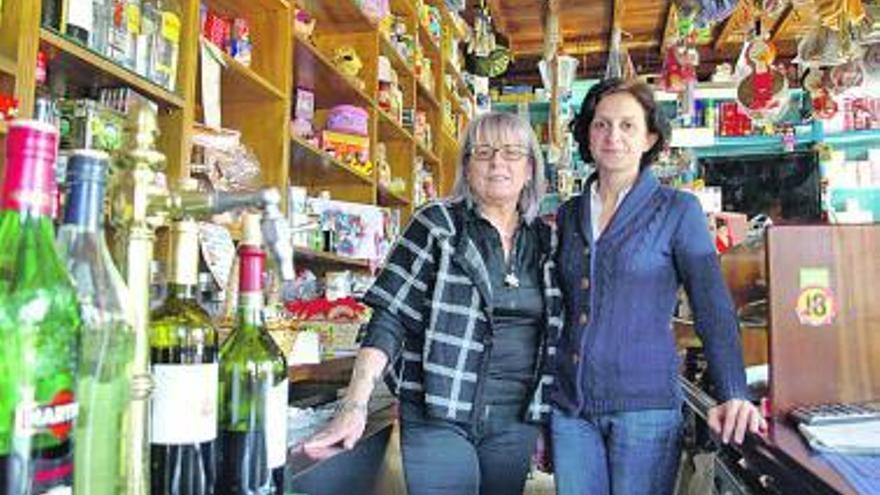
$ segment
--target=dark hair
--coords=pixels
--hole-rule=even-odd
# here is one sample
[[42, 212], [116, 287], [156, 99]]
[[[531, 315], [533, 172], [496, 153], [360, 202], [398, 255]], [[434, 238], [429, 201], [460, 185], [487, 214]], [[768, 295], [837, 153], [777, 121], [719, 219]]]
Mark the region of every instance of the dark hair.
[[644, 169], [652, 164], [669, 141], [671, 131], [669, 123], [653, 96], [653, 92], [647, 84], [637, 80], [625, 80], [618, 78], [611, 78], [601, 80], [589, 90], [583, 100], [580, 110], [570, 124], [570, 128], [577, 143], [582, 159], [587, 162], [594, 161], [589, 149], [590, 139], [589, 134], [590, 126], [595, 115], [596, 108], [601, 100], [607, 96], [620, 93], [626, 93], [635, 98], [644, 110], [647, 130], [657, 136], [657, 142], [641, 157], [640, 170]]

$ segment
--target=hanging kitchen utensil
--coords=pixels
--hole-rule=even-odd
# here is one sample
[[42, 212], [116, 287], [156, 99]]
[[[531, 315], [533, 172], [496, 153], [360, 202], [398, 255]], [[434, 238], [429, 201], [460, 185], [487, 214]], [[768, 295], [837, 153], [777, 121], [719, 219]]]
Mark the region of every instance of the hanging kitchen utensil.
[[510, 50], [505, 47], [497, 46], [490, 14], [484, 0], [481, 0], [481, 5], [475, 16], [474, 23], [474, 35], [469, 45], [466, 59], [468, 71], [482, 77], [498, 77], [506, 71], [512, 58]]

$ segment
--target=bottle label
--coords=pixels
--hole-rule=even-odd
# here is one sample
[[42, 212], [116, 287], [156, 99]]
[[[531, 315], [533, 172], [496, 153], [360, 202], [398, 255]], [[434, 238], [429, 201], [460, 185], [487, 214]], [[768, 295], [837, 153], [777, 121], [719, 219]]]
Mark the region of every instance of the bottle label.
[[78, 413], [78, 406], [73, 392], [68, 389], [57, 392], [49, 403], [23, 402], [16, 409], [15, 419], [16, 435], [21, 436], [30, 436], [42, 433], [47, 433], [62, 442], [68, 438]]
[[68, 17], [67, 21], [70, 25], [78, 27], [88, 32], [91, 32], [93, 27], [93, 4], [92, 0], [77, 1], [76, 0], [69, 2], [67, 11]]
[[163, 12], [161, 16], [161, 35], [170, 42], [175, 45], [179, 43], [181, 26], [180, 18], [172, 12]]
[[217, 435], [218, 363], [213, 363], [201, 364], [172, 365], [158, 364], [152, 366], [152, 372], [155, 385], [151, 401], [151, 442], [155, 444], [172, 445], [183, 445], [213, 441]]
[[269, 468], [273, 469], [286, 464], [287, 439], [288, 382], [286, 379], [277, 385], [270, 388], [266, 402], [266, 437], [267, 459]]
[[139, 3], [128, 3], [125, 10], [127, 25], [127, 30], [133, 35], [138, 35], [140, 32], [141, 16]]

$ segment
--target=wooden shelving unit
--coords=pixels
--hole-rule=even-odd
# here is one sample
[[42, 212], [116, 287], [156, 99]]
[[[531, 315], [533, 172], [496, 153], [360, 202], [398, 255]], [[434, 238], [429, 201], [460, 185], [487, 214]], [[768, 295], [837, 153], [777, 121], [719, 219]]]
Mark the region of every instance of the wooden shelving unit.
[[372, 186], [374, 178], [360, 173], [321, 150], [296, 137], [291, 137], [293, 169], [291, 174], [293, 181], [314, 188], [325, 188], [333, 184], [341, 185], [354, 182], [367, 186]]
[[186, 103], [183, 97], [164, 88], [129, 70], [50, 29], [40, 28], [40, 39], [45, 49], [49, 50], [50, 71], [62, 71], [66, 74], [68, 82], [77, 87], [89, 88], [96, 87], [128, 86], [164, 108], [181, 109]]
[[[181, 41], [176, 88], [172, 92], [54, 30], [40, 25], [40, 0], [8, 0], [3, 3], [3, 23], [0, 32], [0, 91], [14, 93], [21, 103], [21, 116], [29, 118], [36, 92], [35, 61], [39, 49], [47, 53], [49, 75], [63, 73], [67, 94], [73, 97], [90, 96], [104, 87], [129, 87], [159, 107], [159, 150], [166, 155], [169, 184], [188, 176], [193, 126], [204, 119], [200, 72], [201, 62], [200, 13], [202, 5], [224, 16], [247, 19], [253, 45], [250, 65], [244, 65], [221, 50], [220, 108], [223, 127], [240, 131], [242, 142], [254, 152], [261, 166], [263, 182], [286, 192], [289, 185], [306, 186], [312, 194], [328, 190], [333, 198], [399, 209], [404, 223], [414, 209], [412, 180], [417, 156], [422, 158], [438, 184], [449, 175], [442, 168], [455, 166], [443, 149], [455, 140], [444, 135], [442, 116], [444, 106], [463, 111], [455, 102], [450, 104], [442, 82], [449, 71], [443, 49], [450, 40], [432, 41], [418, 17], [413, 0], [390, 0], [391, 11], [403, 17], [410, 34], [418, 38], [426, 57], [431, 60], [432, 91], [417, 81], [414, 60], [405, 59], [360, 8], [358, 0], [181, 0]], [[289, 126], [297, 87], [315, 92], [315, 128], [319, 133], [329, 110], [340, 104], [356, 105], [368, 111], [371, 158], [375, 161], [377, 145], [383, 142], [393, 177], [407, 180], [406, 190], [392, 192], [378, 182], [377, 166], [370, 174], [362, 174], [311, 145], [290, 135]], [[425, 113], [434, 138], [433, 149], [427, 149], [415, 140], [412, 127], [406, 127], [378, 107], [378, 55], [385, 55], [398, 75], [404, 109]], [[362, 86], [342, 74], [332, 58], [335, 49], [348, 45], [354, 48], [364, 64], [359, 76]], [[316, 19], [316, 28], [309, 40], [293, 32], [294, 2]], [[436, 0], [443, 16], [443, 37], [456, 32], [442, 1]], [[324, 264], [343, 262], [316, 255], [301, 258]], [[455, 71], [457, 90], [466, 95], [466, 83]], [[8, 126], [0, 122], [0, 147]], [[366, 263], [354, 265], [365, 270]]]
[[309, 42], [299, 36], [294, 36], [294, 73], [295, 87], [307, 89], [314, 92], [316, 101], [327, 107], [345, 103], [369, 107], [374, 106], [374, 99], [363, 90], [359, 88], [347, 77], [339, 73], [330, 59]]
[[311, 264], [319, 264], [327, 266], [331, 266], [337, 268], [344, 268], [364, 270], [369, 268], [369, 262], [365, 260], [336, 255], [332, 253], [317, 251], [309, 249], [297, 247], [294, 253], [295, 264], [297, 260], [301, 261], [305, 260]]
[[5, 74], [9, 76], [15, 76], [17, 72], [17, 63], [10, 57], [0, 54], [0, 74]]

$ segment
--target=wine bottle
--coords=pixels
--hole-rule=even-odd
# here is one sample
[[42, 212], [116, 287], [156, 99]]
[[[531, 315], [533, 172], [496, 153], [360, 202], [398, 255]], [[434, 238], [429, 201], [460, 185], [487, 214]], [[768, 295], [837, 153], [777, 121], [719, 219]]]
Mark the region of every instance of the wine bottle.
[[74, 460], [75, 464], [74, 493], [78, 495], [117, 495], [123, 493], [126, 486], [122, 439], [128, 409], [134, 351], [134, 334], [127, 291], [121, 275], [113, 263], [105, 240], [102, 221], [108, 162], [108, 154], [98, 151], [78, 150], [71, 153], [67, 163], [66, 202], [57, 243], [77, 291], [82, 315], [81, 341], [77, 374], [77, 392], [79, 412], [74, 435]]
[[267, 332], [263, 318], [263, 271], [265, 255], [260, 246], [259, 217], [246, 217], [243, 238], [239, 248], [239, 303], [236, 328], [220, 349], [220, 460], [218, 490], [221, 495], [284, 494], [287, 440], [287, 403], [288, 393], [287, 366], [283, 354]]
[[13, 121], [9, 126], [6, 141], [6, 160], [0, 200], [0, 340], [0, 486], [0, 492], [9, 495], [40, 495], [50, 492], [69, 493], [73, 479], [73, 440], [71, 434], [77, 412], [75, 377], [80, 319], [76, 294], [64, 265], [56, 250], [52, 217], [55, 200], [54, 166], [57, 156], [58, 132], [52, 125], [35, 121]]
[[67, 0], [66, 35], [76, 40], [85, 46], [92, 47], [90, 38], [93, 33], [93, 5], [92, 0]]
[[217, 352], [217, 332], [209, 316], [196, 302], [196, 292], [198, 265], [198, 229], [195, 222], [186, 220], [173, 223], [171, 227], [169, 270], [169, 295], [165, 302], [151, 314], [150, 332], [151, 366], [155, 386], [151, 401], [151, 494], [156, 495], [206, 495], [214, 493], [217, 426], [218, 373]]

